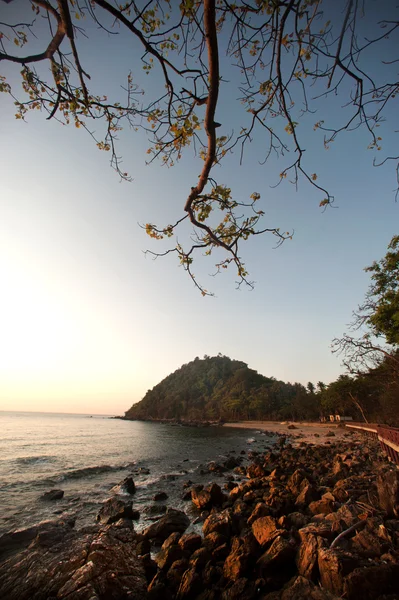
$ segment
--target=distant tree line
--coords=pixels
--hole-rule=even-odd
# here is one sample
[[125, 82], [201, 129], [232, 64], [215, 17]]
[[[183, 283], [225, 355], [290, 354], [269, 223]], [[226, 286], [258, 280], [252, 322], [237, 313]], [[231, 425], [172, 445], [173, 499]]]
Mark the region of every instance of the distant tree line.
[[395, 235], [390, 242], [387, 253], [383, 259], [366, 268], [371, 274], [371, 283], [364, 302], [353, 314], [354, 318], [349, 333], [333, 340], [332, 351], [342, 354], [347, 373], [328, 385], [320, 381], [315, 385], [310, 381], [306, 387], [299, 383], [287, 383], [260, 374], [245, 363], [220, 354], [214, 357], [196, 358], [168, 376], [145, 395], [143, 399], [126, 411], [126, 417], [133, 419], [230, 420], [314, 420], [334, 414], [352, 417], [356, 420], [386, 423], [399, 427], [399, 237]]

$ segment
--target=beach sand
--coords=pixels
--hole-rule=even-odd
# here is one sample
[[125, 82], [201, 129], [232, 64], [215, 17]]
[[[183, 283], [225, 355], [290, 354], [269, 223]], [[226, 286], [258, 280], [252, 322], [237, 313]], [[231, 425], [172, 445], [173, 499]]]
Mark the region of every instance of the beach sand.
[[[354, 434], [350, 430], [344, 427], [340, 427], [335, 423], [310, 423], [306, 422], [302, 423], [280, 422], [270, 421], [247, 421], [245, 422], [233, 422], [224, 424], [225, 427], [243, 428], [252, 430], [273, 432], [289, 436], [291, 443], [295, 446], [301, 442], [317, 444], [318, 445], [341, 440], [346, 439]], [[288, 425], [294, 425], [295, 429], [290, 429]], [[334, 435], [329, 434], [331, 431]]]

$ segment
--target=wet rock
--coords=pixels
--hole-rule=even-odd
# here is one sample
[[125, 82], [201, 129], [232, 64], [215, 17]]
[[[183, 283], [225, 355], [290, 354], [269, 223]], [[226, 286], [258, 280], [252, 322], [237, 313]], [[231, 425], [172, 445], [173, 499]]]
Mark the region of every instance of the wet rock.
[[36, 541], [27, 549], [0, 564], [0, 597], [9, 600], [48, 600], [49, 598], [83, 600], [91, 598], [98, 600], [107, 600], [111, 598], [134, 598], [138, 600], [145, 600], [147, 596], [147, 583], [143, 566], [134, 549], [135, 532], [125, 528], [124, 541], [120, 539], [120, 530], [111, 525], [100, 530], [96, 527], [92, 533], [83, 534], [72, 530], [60, 541], [49, 548], [45, 548]]
[[186, 530], [190, 523], [189, 519], [185, 513], [181, 511], [173, 509], [168, 509], [168, 512], [164, 516], [144, 530], [143, 534], [145, 538], [152, 539], [166, 540], [171, 533], [177, 532], [182, 533]]
[[377, 489], [380, 508], [385, 511], [389, 517], [399, 517], [399, 470], [392, 470], [380, 474], [377, 479]]
[[48, 532], [50, 536], [52, 536], [61, 540], [68, 534], [70, 533], [74, 525], [74, 519], [69, 520], [54, 520], [44, 521], [31, 527], [8, 532], [0, 536], [0, 556], [3, 560], [4, 557], [13, 553], [24, 549], [39, 535], [44, 536], [42, 535]]
[[143, 512], [148, 515], [158, 515], [166, 513], [167, 509], [167, 506], [163, 504], [157, 504], [153, 505], [149, 505], [145, 507]]
[[239, 466], [240, 466], [240, 461], [238, 458], [230, 456], [224, 463], [224, 467], [228, 470], [231, 470]]
[[124, 518], [133, 519], [134, 515], [132, 507], [132, 502], [126, 501], [114, 497], [109, 499], [108, 499], [100, 510], [97, 516], [97, 520], [102, 524], [110, 524]]
[[123, 479], [120, 483], [113, 487], [110, 491], [115, 493], [118, 494], [128, 494], [133, 495], [136, 491], [136, 487], [134, 481], [132, 477], [125, 477], [127, 478]]
[[211, 533], [218, 533], [228, 538], [230, 536], [232, 528], [232, 521], [230, 511], [226, 509], [222, 511], [217, 513], [211, 513], [205, 521], [203, 525], [203, 532], [205, 536], [209, 535]]
[[207, 467], [208, 471], [212, 473], [222, 473], [226, 472], [227, 468], [213, 461], [207, 465]]
[[60, 489], [54, 489], [44, 493], [41, 497], [42, 500], [47, 501], [53, 501], [57, 500], [62, 499], [64, 495], [64, 491]]
[[219, 485], [213, 483], [198, 491], [194, 488], [191, 493], [191, 498], [194, 505], [200, 510], [209, 509], [215, 506], [221, 506], [227, 500], [227, 496], [223, 493]]
[[283, 533], [283, 531], [279, 526], [275, 518], [268, 516], [259, 518], [252, 523], [252, 531], [257, 542], [262, 546], [264, 546], [272, 542], [275, 538]]
[[166, 492], [162, 491], [157, 493], [153, 496], [153, 501], [162, 501], [167, 499], [168, 498], [168, 494]]

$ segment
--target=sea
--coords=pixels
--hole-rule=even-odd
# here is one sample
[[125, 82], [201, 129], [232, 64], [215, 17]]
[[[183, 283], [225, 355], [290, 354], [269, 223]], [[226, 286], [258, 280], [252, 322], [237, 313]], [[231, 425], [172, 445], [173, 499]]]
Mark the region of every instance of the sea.
[[[0, 534], [31, 526], [44, 520], [55, 519], [74, 519], [76, 528], [94, 524], [102, 504], [113, 495], [111, 488], [128, 476], [134, 477], [137, 493], [131, 497], [134, 508], [140, 511], [141, 517], [134, 527], [139, 531], [163, 513], [165, 506], [184, 510], [194, 523], [196, 515], [191, 503], [182, 499], [185, 487], [190, 483], [206, 483], [216, 480], [222, 487], [228, 475], [233, 475], [237, 483], [243, 479], [242, 475], [229, 472], [219, 476], [206, 470], [210, 461], [220, 463], [230, 456], [238, 456], [243, 451], [244, 463], [250, 451], [260, 452], [272, 448], [275, 438], [260, 431], [215, 426], [197, 427], [123, 420], [104, 416], [0, 411]], [[65, 492], [62, 499], [51, 502], [43, 500], [42, 495], [52, 489], [61, 489]], [[164, 491], [169, 497], [161, 502], [153, 501], [154, 493]]]

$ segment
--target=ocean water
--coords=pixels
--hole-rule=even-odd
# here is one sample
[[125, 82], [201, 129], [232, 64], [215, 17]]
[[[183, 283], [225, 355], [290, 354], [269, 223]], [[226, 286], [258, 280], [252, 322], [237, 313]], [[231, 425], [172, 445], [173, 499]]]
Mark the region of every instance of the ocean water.
[[[133, 476], [138, 492], [132, 497], [134, 507], [142, 513], [136, 529], [144, 527], [153, 516], [147, 507], [158, 504], [151, 499], [157, 491], [165, 491], [169, 497], [163, 504], [190, 512], [192, 503], [182, 502], [183, 484], [188, 480], [199, 484], [216, 479], [222, 486], [226, 478], [200, 473], [211, 460], [221, 461], [232, 455], [238, 455], [242, 449], [262, 451], [272, 446], [274, 439], [259, 432], [221, 427], [208, 427], [200, 428], [122, 420], [99, 416], [40, 413], [0, 412], [0, 533], [32, 525], [46, 519], [74, 517], [77, 527], [92, 524], [103, 502], [112, 495], [109, 489], [127, 476]], [[65, 490], [64, 499], [47, 503], [41, 499], [43, 493], [55, 488]], [[235, 476], [240, 482], [241, 476]]]

